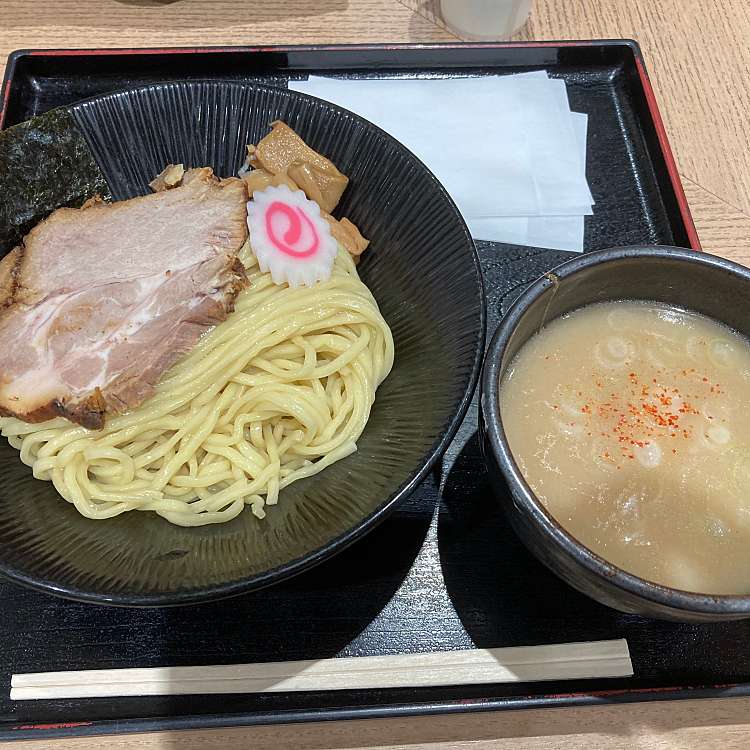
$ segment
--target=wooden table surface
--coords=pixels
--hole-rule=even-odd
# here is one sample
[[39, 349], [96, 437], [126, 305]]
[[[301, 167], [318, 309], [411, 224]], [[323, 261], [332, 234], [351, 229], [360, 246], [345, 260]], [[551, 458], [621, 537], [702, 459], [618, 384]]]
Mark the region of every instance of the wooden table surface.
[[[641, 43], [704, 249], [750, 264], [750, 4], [745, 0], [536, 0], [531, 22], [518, 34], [519, 39], [635, 38]], [[327, 723], [310, 725], [136, 735], [48, 742], [17, 742], [17, 748], [89, 749], [236, 748], [413, 748], [522, 748], [526, 750], [577, 748], [681, 750], [746, 748], [750, 742], [750, 698], [565, 709], [550, 709], [457, 716]], [[55, 0], [51, 2], [0, 0], [0, 70], [8, 53], [16, 48], [182, 45], [456, 41], [438, 19], [435, 0]]]

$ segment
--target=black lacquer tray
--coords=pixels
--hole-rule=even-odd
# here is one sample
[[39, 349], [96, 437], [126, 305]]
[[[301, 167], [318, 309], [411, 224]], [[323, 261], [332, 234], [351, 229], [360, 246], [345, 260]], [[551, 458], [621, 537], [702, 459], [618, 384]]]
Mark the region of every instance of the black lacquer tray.
[[[285, 583], [249, 595], [198, 606], [163, 609], [123, 609], [73, 603], [0, 583], [0, 739], [284, 722], [672, 698], [750, 694], [749, 622], [691, 626], [655, 621], [606, 609], [567, 587], [532, 558], [506, 526], [487, 484], [476, 434], [476, 409], [474, 404], [440, 465], [397, 512], [369, 535], [332, 560]], [[355, 76], [489, 74], [539, 69], [566, 78], [572, 109], [589, 114], [588, 176], [596, 202], [594, 216], [586, 218], [586, 249], [636, 243], [658, 243], [700, 248], [636, 43], [623, 41], [536, 44], [132, 50], [21, 51], [11, 56], [3, 89], [2, 124], [9, 126], [48, 109], [111, 90], [159, 80], [230, 78], [286, 84], [286, 79], [324, 72]], [[634, 677], [614, 680], [283, 694], [15, 702], [8, 701], [10, 675], [15, 672], [93, 668], [254, 662], [593, 640], [626, 637], [633, 657]], [[537, 276], [568, 257], [567, 253], [478, 242], [488, 300], [488, 336], [513, 297]]]

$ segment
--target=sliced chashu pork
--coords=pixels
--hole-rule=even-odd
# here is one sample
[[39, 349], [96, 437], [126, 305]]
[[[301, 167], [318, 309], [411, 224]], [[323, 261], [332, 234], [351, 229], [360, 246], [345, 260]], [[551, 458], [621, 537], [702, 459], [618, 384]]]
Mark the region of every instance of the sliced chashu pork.
[[84, 209], [59, 209], [34, 228], [0, 263], [0, 414], [36, 423], [60, 415], [90, 428], [102, 428], [107, 413], [118, 413], [140, 405], [152, 392], [158, 379], [208, 328], [224, 320], [233, 307], [235, 297], [247, 281], [237, 253], [246, 238], [246, 189], [241, 179], [217, 180], [207, 167], [186, 172], [181, 185], [165, 191], [112, 204], [94, 203]]

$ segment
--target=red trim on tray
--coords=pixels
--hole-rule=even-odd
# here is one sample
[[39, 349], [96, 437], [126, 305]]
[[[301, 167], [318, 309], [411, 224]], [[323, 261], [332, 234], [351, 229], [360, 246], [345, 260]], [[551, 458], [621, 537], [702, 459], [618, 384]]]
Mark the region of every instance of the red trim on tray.
[[154, 54], [185, 54], [214, 52], [218, 53], [239, 52], [258, 52], [285, 48], [239, 47], [174, 47], [170, 48], [110, 48], [74, 49], [30, 50], [27, 54], [31, 56], [87, 56], [98, 55], [102, 56], [113, 55]]
[[5, 117], [5, 114], [10, 95], [11, 83], [10, 77], [5, 83], [5, 88], [2, 94], [2, 99], [0, 102], [0, 129], [2, 129]]
[[[701, 685], [680, 687], [676, 686], [656, 687], [645, 688], [637, 687], [596, 691], [542, 694], [534, 696], [526, 696], [530, 698], [559, 700], [589, 697], [613, 697], [622, 695], [667, 694], [695, 690], [725, 690], [740, 687], [740, 683], [722, 683], [707, 686]], [[45, 730], [74, 729], [82, 727], [96, 727], [99, 722], [95, 721], [83, 721], [79, 722], [72, 722], [29, 724], [14, 725], [9, 729], [16, 730]], [[484, 705], [496, 702], [496, 698], [468, 698], [451, 701], [443, 705], [468, 706]], [[506, 696], [510, 701], [514, 699], [510, 696]], [[424, 716], [430, 712], [417, 714]], [[686, 697], [681, 695], [678, 700]]]
[[70, 49], [34, 49], [23, 52], [31, 56], [81, 56], [100, 55], [169, 54], [244, 53], [296, 51], [375, 50], [383, 49], [392, 50], [429, 50], [474, 48], [479, 49], [494, 49], [598, 46], [609, 40], [585, 40], [581, 41], [504, 42], [498, 43], [448, 43], [426, 44], [355, 44], [309, 45], [237, 46], [141, 48], [92, 48]]
[[259, 47], [230, 46], [206, 47], [94, 47], [78, 49], [39, 49], [23, 50], [24, 54], [34, 57], [40, 56], [59, 57], [84, 57], [90, 55], [154, 55], [230, 53], [235, 52], [284, 52], [324, 50], [328, 52], [339, 50], [430, 50], [474, 48], [479, 49], [504, 49], [540, 47], [590, 47], [599, 46], [611, 40], [603, 39], [593, 39], [576, 41], [512, 42], [468, 42], [425, 44], [282, 44]]
[[678, 203], [679, 208], [687, 231], [691, 247], [696, 250], [701, 250], [702, 248], [681, 181], [677, 167], [660, 113], [654, 91], [643, 61], [640, 55], [636, 54], [635, 59], [636, 67], [641, 81], [663, 155]]
[[67, 722], [57, 723], [35, 724], [16, 725], [12, 728], [15, 730], [47, 730], [66, 729], [77, 728], [87, 726], [92, 726], [94, 722], [88, 721], [84, 721], [80, 722]]
[[706, 689], [717, 690], [723, 690], [738, 687], [738, 683], [730, 683], [706, 686], [697, 685], [693, 686], [680, 686], [656, 687], [644, 688], [638, 687], [581, 692], [561, 693], [548, 694], [542, 697], [556, 699], [575, 698], [579, 698], [583, 696], [606, 697], [612, 697], [621, 695], [642, 694], [673, 693], [686, 690], [702, 690]]

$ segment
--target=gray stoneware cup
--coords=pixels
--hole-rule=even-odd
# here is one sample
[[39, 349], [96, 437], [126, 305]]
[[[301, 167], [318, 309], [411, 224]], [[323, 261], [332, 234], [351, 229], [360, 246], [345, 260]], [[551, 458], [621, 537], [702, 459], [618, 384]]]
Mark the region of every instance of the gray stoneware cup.
[[593, 303], [624, 299], [652, 300], [699, 312], [750, 336], [750, 270], [725, 259], [692, 250], [668, 247], [624, 247], [590, 253], [566, 262], [533, 283], [511, 306], [490, 342], [481, 379], [480, 426], [483, 450], [494, 491], [511, 525], [530, 551], [546, 566], [573, 587], [592, 598], [617, 610], [651, 617], [689, 622], [709, 622], [750, 617], [750, 596], [714, 596], [675, 590], [631, 575], [593, 553], [562, 528], [544, 508], [525, 481], [511, 453], [503, 426], [498, 400], [500, 378], [520, 348], [544, 323], [572, 310]]

